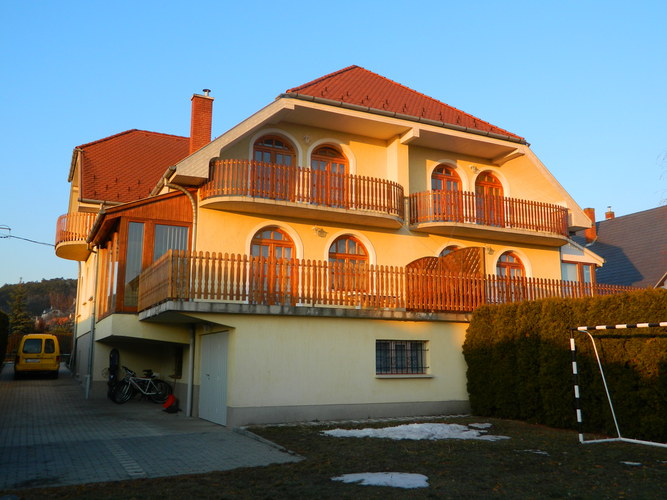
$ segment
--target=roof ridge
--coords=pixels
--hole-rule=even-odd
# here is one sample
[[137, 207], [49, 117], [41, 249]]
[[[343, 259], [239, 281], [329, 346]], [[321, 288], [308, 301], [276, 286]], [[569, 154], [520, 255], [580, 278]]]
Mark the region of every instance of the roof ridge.
[[313, 80], [290, 89], [286, 90], [286, 93], [293, 92], [298, 89], [319, 83], [319, 82], [352, 70], [356, 68], [362, 69], [368, 71], [361, 67], [356, 65], [351, 65], [347, 67], [328, 74], [317, 78]]
[[81, 145], [76, 147], [75, 149], [82, 149], [94, 145], [117, 138], [121, 136], [136, 132], [146, 133], [148, 134], [187, 140], [189, 139], [188, 137], [151, 131], [138, 129], [131, 129], [121, 132], [87, 143]]

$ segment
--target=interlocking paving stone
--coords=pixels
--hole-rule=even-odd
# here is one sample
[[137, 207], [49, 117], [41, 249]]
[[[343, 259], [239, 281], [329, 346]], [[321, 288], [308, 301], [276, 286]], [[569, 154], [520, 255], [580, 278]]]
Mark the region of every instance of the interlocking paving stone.
[[59, 380], [32, 378], [13, 380], [13, 366], [7, 363], [0, 374], [0, 492], [5, 490], [190, 474], [299, 461], [300, 458], [274, 446], [224, 427], [196, 418], [186, 417], [183, 413], [167, 414], [160, 406], [144, 400], [132, 400], [123, 405], [117, 405], [106, 399], [84, 399], [83, 389], [62, 366]]

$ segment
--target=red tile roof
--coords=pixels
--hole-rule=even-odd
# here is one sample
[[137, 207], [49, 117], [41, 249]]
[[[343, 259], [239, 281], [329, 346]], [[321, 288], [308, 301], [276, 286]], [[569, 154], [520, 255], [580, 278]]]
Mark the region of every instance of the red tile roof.
[[79, 146], [75, 149], [82, 151], [82, 159], [81, 170], [82, 174], [80, 198], [86, 200], [117, 202], [128, 202], [147, 197], [167, 168], [189, 155], [189, 138], [133, 129], [103, 139]]
[[415, 118], [422, 118], [486, 133], [492, 133], [524, 141], [522, 137], [495, 126], [471, 115], [358, 66], [350, 66], [343, 69], [294, 88], [287, 90], [287, 94], [296, 94], [342, 102], [385, 111], [397, 113]]

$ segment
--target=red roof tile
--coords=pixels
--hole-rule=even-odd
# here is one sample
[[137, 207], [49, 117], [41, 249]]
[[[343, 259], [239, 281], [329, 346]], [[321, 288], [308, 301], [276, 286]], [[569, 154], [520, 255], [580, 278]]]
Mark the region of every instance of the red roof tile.
[[423, 118], [487, 133], [491, 133], [522, 140], [523, 138], [471, 115], [358, 66], [351, 66], [286, 91], [292, 93], [353, 104], [375, 109], [398, 113], [416, 118]]
[[82, 151], [82, 162], [81, 166], [82, 176], [81, 198], [87, 200], [118, 202], [128, 202], [147, 197], [167, 168], [189, 155], [189, 138], [133, 129], [103, 139], [79, 146], [77, 149]]

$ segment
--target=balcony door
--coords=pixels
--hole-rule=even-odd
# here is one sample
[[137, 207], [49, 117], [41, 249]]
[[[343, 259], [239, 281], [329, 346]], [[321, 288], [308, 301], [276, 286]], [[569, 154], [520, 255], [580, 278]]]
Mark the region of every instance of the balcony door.
[[504, 227], [503, 197], [504, 195], [502, 185], [498, 179], [490, 172], [483, 172], [477, 178], [475, 184], [477, 223], [485, 225], [495, 226]]
[[296, 155], [293, 147], [287, 140], [277, 136], [264, 136], [257, 140], [253, 147], [253, 158], [256, 162], [251, 171], [251, 181], [250, 196], [257, 196], [269, 199], [288, 200], [292, 199], [296, 180], [295, 173]]
[[276, 226], [269, 226], [257, 232], [253, 238], [251, 244], [250, 289], [250, 299], [252, 303], [267, 304], [291, 304], [293, 297], [291, 291], [293, 269], [290, 260], [294, 257], [295, 249], [292, 239], [281, 229]]
[[431, 176], [432, 206], [432, 216], [434, 221], [463, 221], [463, 206], [461, 194], [461, 180], [454, 167], [442, 164], [434, 169]]
[[353, 236], [349, 235], [339, 236], [331, 245], [328, 254], [328, 258], [330, 265], [330, 285], [332, 290], [343, 291], [350, 293], [362, 292], [366, 291], [367, 285], [365, 274], [367, 270], [368, 258], [368, 252], [363, 243]]
[[346, 185], [347, 185], [348, 161], [346, 157], [337, 149], [331, 146], [321, 146], [314, 150], [311, 156], [311, 201], [316, 204], [322, 204], [334, 207], [345, 207], [349, 206]]

